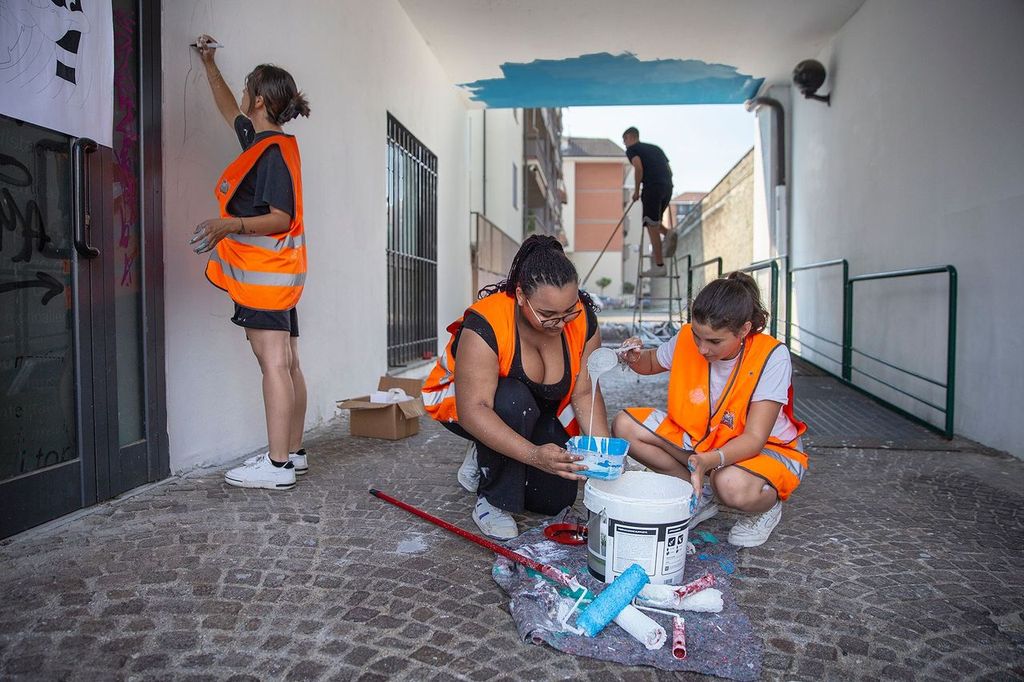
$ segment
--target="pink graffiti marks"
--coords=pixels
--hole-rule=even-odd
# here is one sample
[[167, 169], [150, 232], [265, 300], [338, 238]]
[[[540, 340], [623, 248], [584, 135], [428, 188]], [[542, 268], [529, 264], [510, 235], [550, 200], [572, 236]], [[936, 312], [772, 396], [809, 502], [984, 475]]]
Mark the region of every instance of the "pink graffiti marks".
[[114, 197], [116, 212], [120, 217], [120, 234], [118, 245], [122, 251], [123, 266], [120, 284], [124, 287], [132, 286], [134, 269], [139, 253], [139, 240], [138, 229], [139, 211], [137, 169], [138, 145], [139, 140], [136, 103], [137, 85], [135, 72], [136, 22], [132, 12], [118, 9], [114, 11], [115, 47], [115, 64], [114, 83], [116, 111], [120, 116], [115, 125], [113, 155], [114, 161], [115, 191], [120, 188], [120, 195]]

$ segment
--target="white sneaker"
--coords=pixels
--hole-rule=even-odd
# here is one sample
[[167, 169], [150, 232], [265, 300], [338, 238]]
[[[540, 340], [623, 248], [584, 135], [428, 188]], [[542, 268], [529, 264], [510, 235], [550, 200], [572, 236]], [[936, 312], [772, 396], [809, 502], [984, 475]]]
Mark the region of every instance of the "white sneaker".
[[660, 265], [654, 264], [647, 270], [640, 273], [640, 277], [663, 277], [667, 275], [667, 267], [664, 263]]
[[477, 460], [477, 450], [475, 442], [470, 441], [466, 451], [464, 460], [457, 473], [457, 479], [464, 489], [472, 493], [476, 493], [478, 489], [480, 477], [480, 472]]
[[248, 488], [262, 488], [272, 490], [289, 490], [295, 486], [296, 479], [294, 464], [290, 461], [282, 467], [276, 467], [271, 461], [268, 453], [252, 458], [257, 460], [251, 464], [244, 464], [225, 473], [225, 482], [232, 486]]
[[510, 540], [518, 536], [519, 532], [515, 520], [509, 512], [499, 509], [490, 504], [484, 497], [478, 497], [472, 516], [477, 525], [485, 536], [499, 540]]
[[663, 237], [662, 250], [662, 254], [664, 258], [670, 258], [675, 254], [678, 241], [678, 233], [673, 228]]
[[782, 505], [778, 500], [770, 509], [763, 513], [743, 518], [736, 522], [730, 531], [728, 538], [729, 543], [743, 547], [756, 547], [766, 542], [773, 530], [780, 522]]
[[[293, 464], [296, 475], [303, 475], [308, 473], [308, 463], [307, 454], [304, 448], [300, 448], [296, 453], [289, 453], [289, 461]], [[243, 466], [253, 466], [266, 455], [255, 455], [243, 461]]]
[[704, 521], [714, 517], [719, 511], [719, 506], [716, 500], [712, 497], [705, 496], [698, 505], [690, 519], [688, 528], [691, 530]]

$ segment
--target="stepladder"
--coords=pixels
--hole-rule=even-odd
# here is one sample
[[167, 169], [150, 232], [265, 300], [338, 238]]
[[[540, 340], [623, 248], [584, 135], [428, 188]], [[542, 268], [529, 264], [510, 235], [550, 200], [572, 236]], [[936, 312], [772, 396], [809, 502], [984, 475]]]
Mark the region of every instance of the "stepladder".
[[[657, 275], [644, 274], [654, 265], [653, 255], [647, 252], [647, 228], [641, 229], [634, 293], [635, 297], [633, 309], [631, 333], [647, 345], [659, 345], [671, 339], [679, 330], [684, 322], [684, 314], [688, 316], [688, 306], [689, 284], [684, 297], [679, 264], [675, 255], [665, 258], [666, 273]], [[691, 271], [687, 268], [685, 275], [688, 283]]]

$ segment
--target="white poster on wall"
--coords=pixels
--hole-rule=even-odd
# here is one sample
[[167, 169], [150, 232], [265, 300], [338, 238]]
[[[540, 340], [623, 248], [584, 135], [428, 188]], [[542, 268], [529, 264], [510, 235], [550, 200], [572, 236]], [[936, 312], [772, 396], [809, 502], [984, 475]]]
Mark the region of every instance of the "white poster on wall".
[[111, 146], [113, 122], [113, 32], [111, 0], [0, 0], [0, 113], [77, 137], [88, 137], [105, 146]]

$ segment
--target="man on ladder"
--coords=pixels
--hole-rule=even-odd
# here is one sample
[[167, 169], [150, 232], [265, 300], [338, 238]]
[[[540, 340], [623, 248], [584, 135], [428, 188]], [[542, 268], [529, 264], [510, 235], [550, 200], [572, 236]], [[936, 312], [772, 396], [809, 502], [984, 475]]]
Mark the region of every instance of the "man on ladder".
[[[641, 277], [662, 277], [668, 274], [664, 259], [674, 254], [677, 236], [674, 230], [670, 230], [662, 225], [662, 217], [670, 202], [672, 195], [672, 172], [667, 157], [661, 148], [652, 144], [640, 142], [638, 128], [630, 127], [623, 134], [626, 155], [634, 167], [635, 187], [633, 201], [641, 200], [643, 211], [643, 222], [648, 231], [652, 246], [652, 266], [646, 271], [641, 273]], [[665, 235], [664, 245], [661, 235]]]

